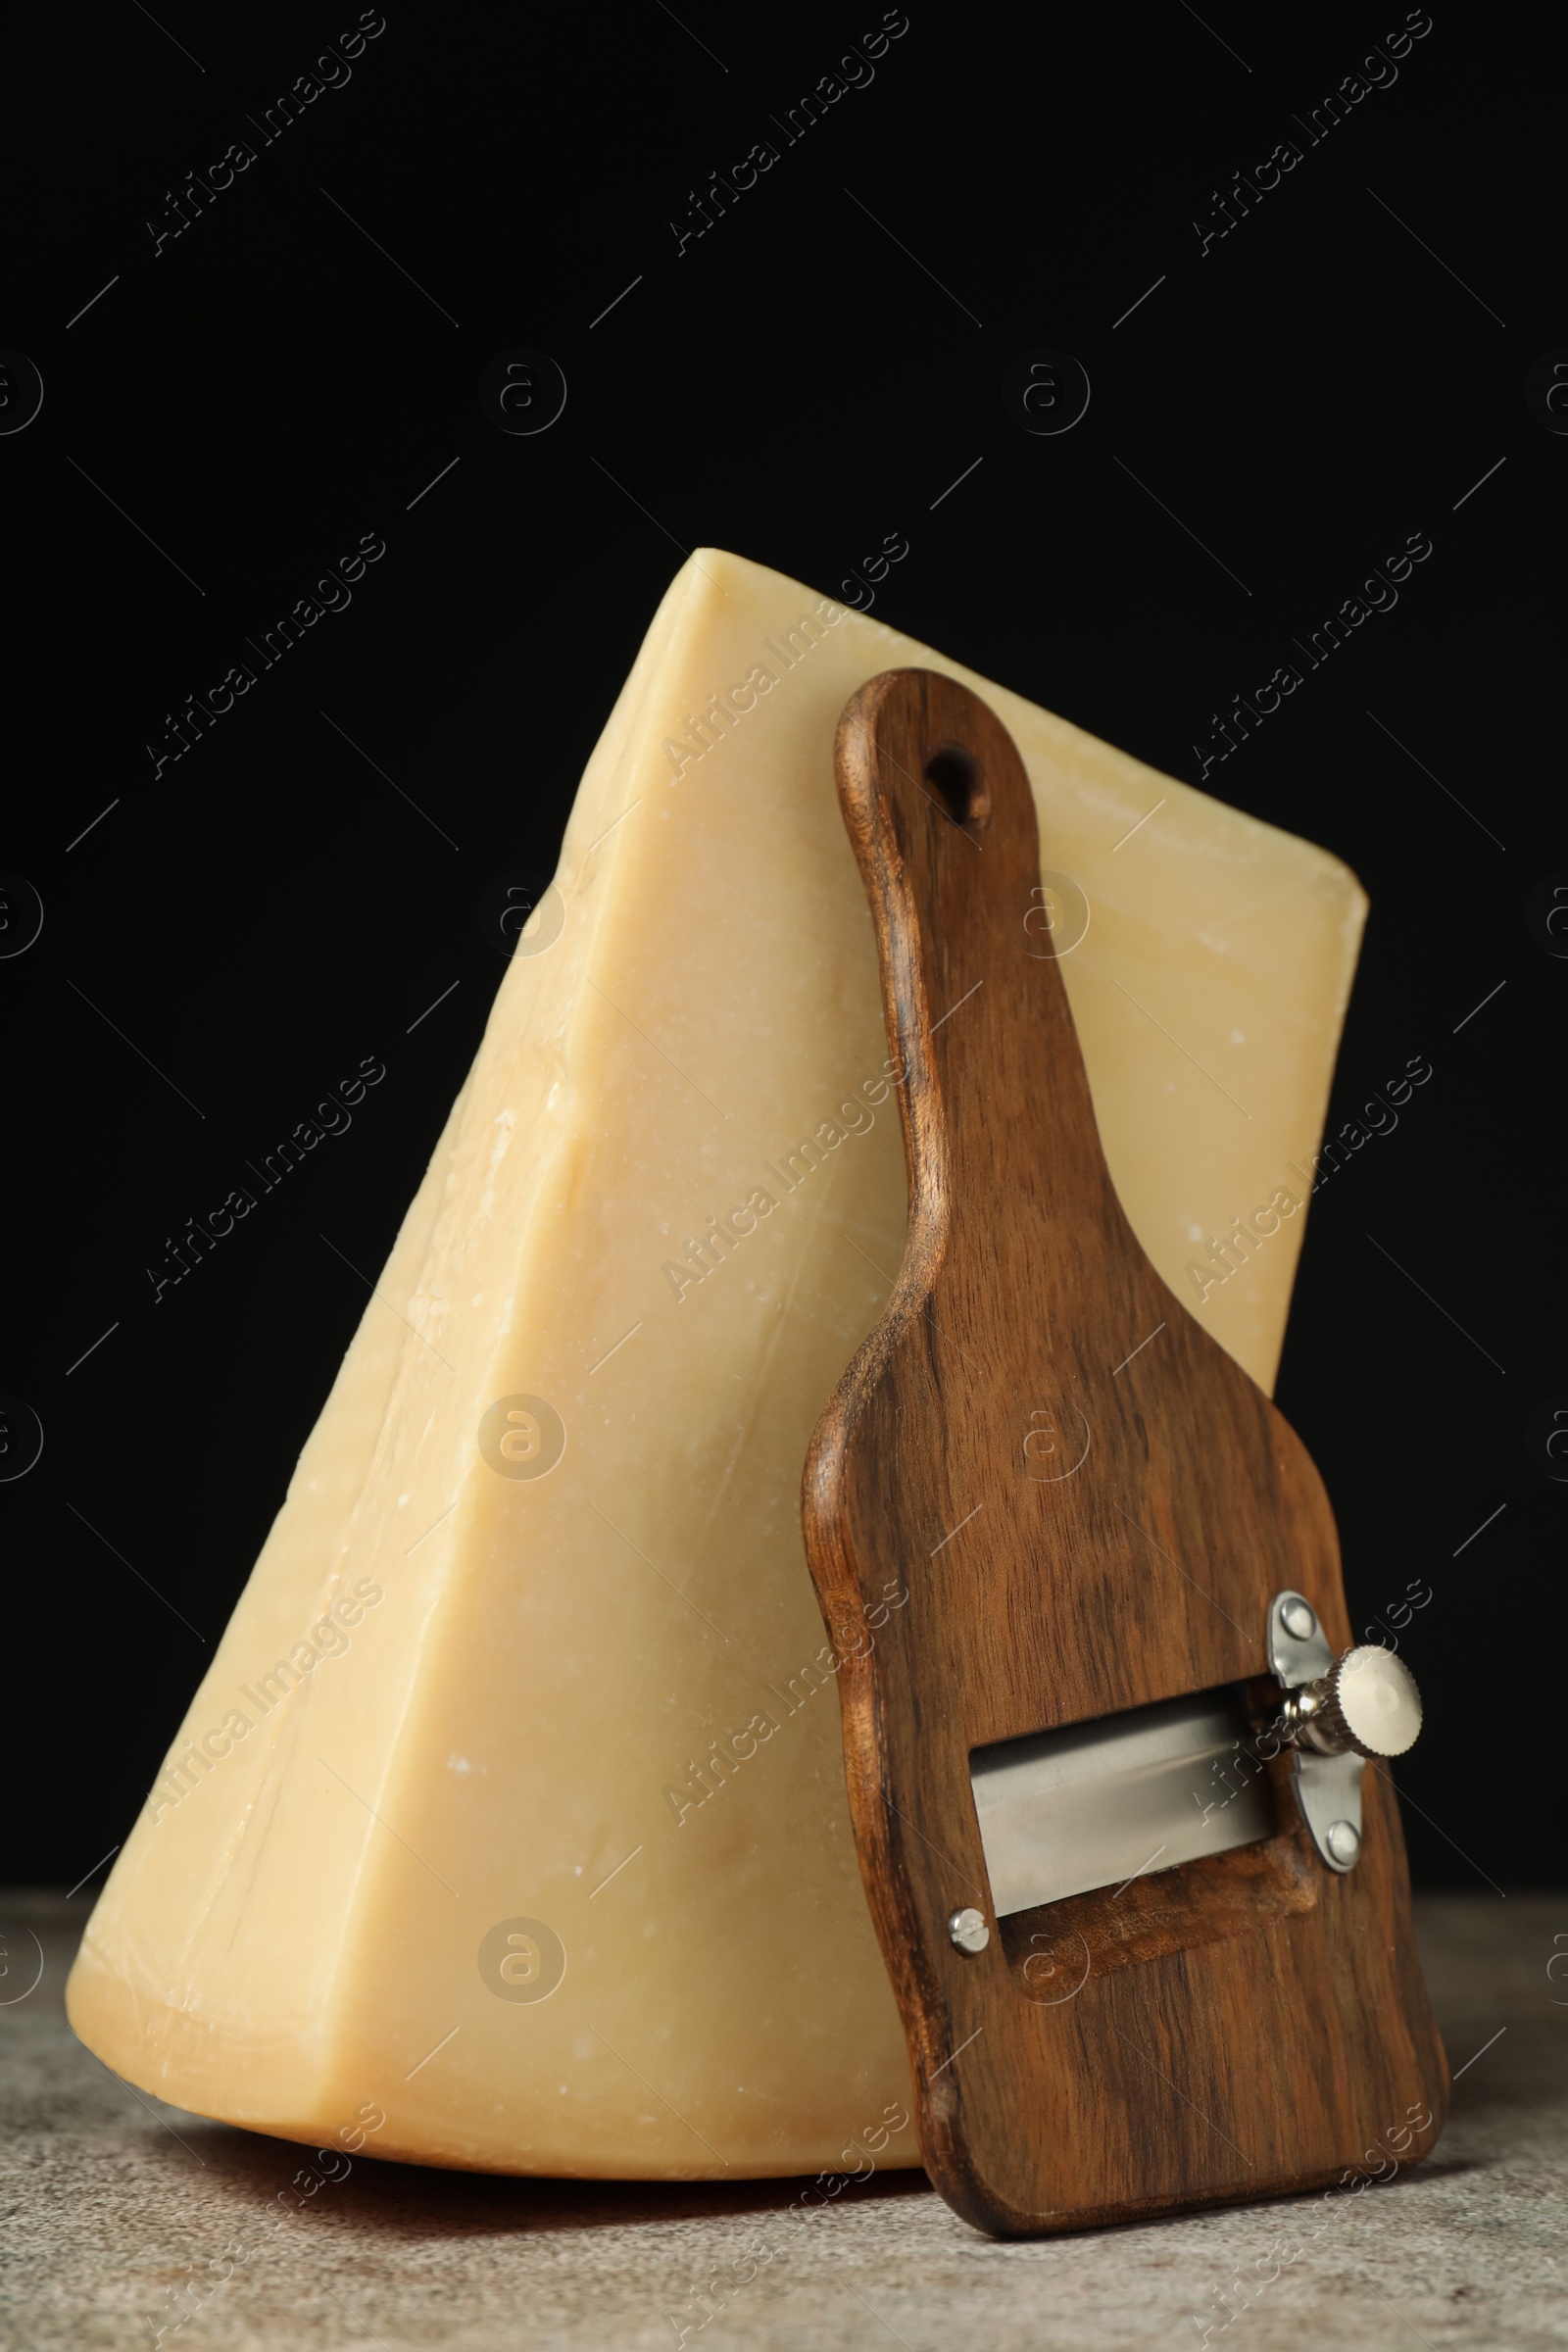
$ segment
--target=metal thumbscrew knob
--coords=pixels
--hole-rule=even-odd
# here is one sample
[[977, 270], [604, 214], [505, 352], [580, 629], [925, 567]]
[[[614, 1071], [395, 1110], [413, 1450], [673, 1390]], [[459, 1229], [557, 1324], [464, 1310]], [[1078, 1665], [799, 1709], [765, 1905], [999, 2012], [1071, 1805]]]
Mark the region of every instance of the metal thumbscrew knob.
[[951, 1939], [961, 1950], [973, 1954], [983, 1951], [989, 1943], [991, 1931], [982, 1913], [973, 1907], [967, 1907], [954, 1913], [948, 1923]]
[[1390, 1758], [1405, 1753], [1414, 1743], [1422, 1726], [1422, 1701], [1414, 1678], [1401, 1659], [1380, 1644], [1366, 1644], [1348, 1650], [1327, 1675], [1293, 1691], [1286, 1702], [1282, 1729], [1293, 1743], [1327, 1755], [1353, 1754]]

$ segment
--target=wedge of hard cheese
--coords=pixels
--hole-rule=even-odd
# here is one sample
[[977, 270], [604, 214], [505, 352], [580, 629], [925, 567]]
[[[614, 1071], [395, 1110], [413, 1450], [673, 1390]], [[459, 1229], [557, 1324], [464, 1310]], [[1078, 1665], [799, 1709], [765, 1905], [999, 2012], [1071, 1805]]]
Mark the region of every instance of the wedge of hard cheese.
[[833, 790], [834, 725], [850, 693], [877, 670], [919, 663], [961, 677], [991, 701], [1021, 749], [1038, 802], [1048, 896], [1017, 913], [1024, 940], [1054, 922], [1110, 1167], [1137, 1234], [1177, 1296], [1265, 1387], [1274, 1374], [1305, 1211], [1296, 1175], [1317, 1142], [1365, 904], [1336, 859], [1161, 776], [880, 624], [734, 556], [701, 550], [671, 585], [581, 783], [556, 880], [506, 972], [483, 1043], [230, 1626], [93, 1916], [68, 1994], [77, 2034], [133, 2084], [200, 2113], [305, 2140], [375, 2131], [374, 2153], [446, 2165], [574, 2175], [736, 2178], [915, 2161], [904, 2042], [868, 1918], [848, 1823], [834, 1678], [845, 1643], [895, 1642], [921, 1591], [914, 1561], [867, 1624], [825, 1639], [804, 1561], [797, 1496], [806, 1446], [824, 1400], [882, 1307], [902, 1257], [905, 1172], [869, 916]]

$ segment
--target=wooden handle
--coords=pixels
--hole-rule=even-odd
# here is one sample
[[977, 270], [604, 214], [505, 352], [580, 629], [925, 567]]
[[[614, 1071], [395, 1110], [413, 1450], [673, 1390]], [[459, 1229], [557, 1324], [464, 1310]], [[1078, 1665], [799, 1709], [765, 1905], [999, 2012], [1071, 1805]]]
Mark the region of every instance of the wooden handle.
[[[1430, 2147], [1447, 2078], [1413, 1951], [1403, 1850], [1390, 1786], [1368, 1771], [1363, 1859], [1348, 1877], [1325, 1870], [1297, 1817], [1283, 1763], [1272, 1768], [1278, 1830], [1267, 1840], [999, 1921], [994, 1911], [970, 1781], [971, 1749], [1262, 1675], [1268, 1600], [1285, 1586], [1305, 1593], [1337, 1647], [1349, 1642], [1332, 1510], [1305, 1448], [1262, 1394], [1164, 1287], [1128, 1226], [1103, 1160], [1040, 872], [1033, 796], [1016, 748], [992, 710], [954, 680], [912, 669], [872, 678], [845, 709], [836, 745], [837, 787], [876, 924], [889, 1040], [898, 1064], [910, 1202], [906, 1250], [894, 1295], [817, 1425], [802, 1500], [808, 1559], [826, 1622], [869, 1629], [839, 1674], [850, 1803], [866, 1889], [908, 2037], [927, 2168], [956, 2210], [991, 2231], [1028, 2234], [1334, 2179], [1412, 2103], [1430, 2107]], [[965, 1905], [980, 1908], [994, 1932], [979, 1954], [956, 1948], [947, 1922]], [[896, 1581], [910, 1592], [896, 1619], [878, 1605]]]

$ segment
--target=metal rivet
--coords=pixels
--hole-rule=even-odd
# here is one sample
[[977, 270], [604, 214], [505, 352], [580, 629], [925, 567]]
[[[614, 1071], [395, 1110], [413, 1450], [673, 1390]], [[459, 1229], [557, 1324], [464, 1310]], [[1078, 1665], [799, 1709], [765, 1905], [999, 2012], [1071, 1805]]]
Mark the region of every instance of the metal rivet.
[[991, 1931], [982, 1913], [969, 1906], [951, 1915], [948, 1925], [951, 1940], [960, 1949], [972, 1954], [982, 1952], [989, 1943]]
[[1317, 1623], [1313, 1612], [1304, 1600], [1297, 1597], [1285, 1601], [1281, 1609], [1281, 1620], [1286, 1630], [1294, 1639], [1305, 1641], [1317, 1632]]
[[1330, 1825], [1326, 1834], [1325, 1841], [1329, 1854], [1335, 1862], [1347, 1867], [1352, 1865], [1358, 1857], [1361, 1841], [1360, 1834], [1353, 1824], [1346, 1820], [1339, 1820]]

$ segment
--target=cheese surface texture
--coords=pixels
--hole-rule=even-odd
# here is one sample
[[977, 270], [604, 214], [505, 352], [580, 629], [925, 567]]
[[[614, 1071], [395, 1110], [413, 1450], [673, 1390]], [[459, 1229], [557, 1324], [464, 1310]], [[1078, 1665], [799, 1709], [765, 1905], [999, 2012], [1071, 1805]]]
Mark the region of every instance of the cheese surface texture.
[[882, 1312], [903, 1252], [906, 1176], [869, 913], [833, 789], [833, 732], [849, 695], [879, 670], [915, 663], [958, 677], [991, 702], [1020, 749], [1038, 805], [1048, 898], [1018, 911], [1021, 937], [1054, 919], [1109, 1167], [1135, 1231], [1171, 1289], [1264, 1388], [1272, 1384], [1304, 1219], [1304, 1167], [1317, 1145], [1366, 902], [1336, 858], [1154, 772], [886, 627], [733, 555], [701, 549], [671, 584], [581, 782], [556, 879], [507, 968], [481, 1047], [218, 1653], [92, 1917], [68, 1993], [79, 2036], [131, 2083], [196, 2112], [287, 2136], [325, 2141], [377, 2115], [370, 2153], [439, 2164], [584, 2176], [744, 2178], [916, 2162], [904, 2040], [866, 1908], [848, 1818], [834, 1673], [844, 1644], [893, 1642], [920, 1594], [914, 1566], [867, 1626], [825, 1635], [804, 1560], [798, 1488], [810, 1432], [853, 1352]]

